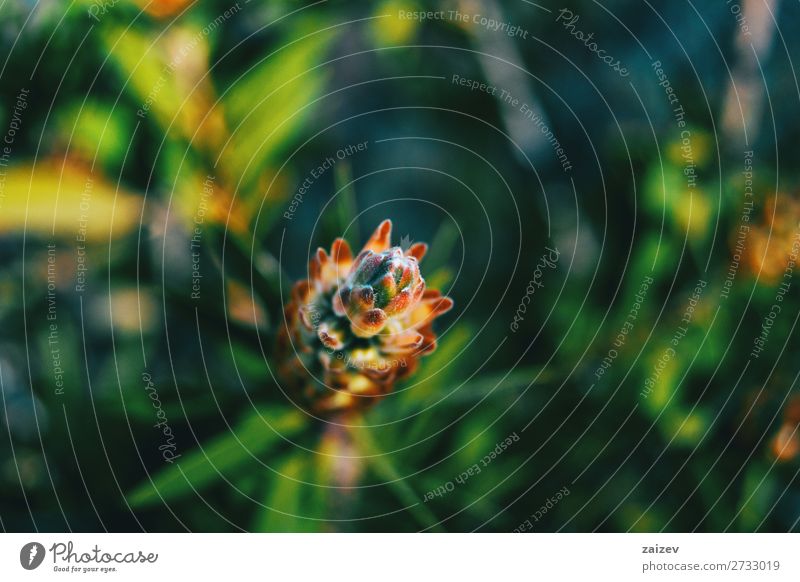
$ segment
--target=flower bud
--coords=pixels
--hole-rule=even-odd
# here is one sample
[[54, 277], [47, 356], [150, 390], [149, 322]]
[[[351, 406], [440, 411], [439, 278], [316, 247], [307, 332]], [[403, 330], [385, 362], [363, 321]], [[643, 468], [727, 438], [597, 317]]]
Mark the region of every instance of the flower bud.
[[345, 315], [349, 318], [352, 333], [358, 337], [366, 338], [374, 336], [383, 329], [388, 319], [392, 317], [401, 317], [416, 305], [425, 290], [425, 283], [421, 276], [417, 259], [413, 256], [406, 256], [400, 247], [394, 247], [378, 254], [369, 249], [362, 252], [356, 259], [347, 278], [341, 286], [334, 299], [334, 311], [339, 315]]
[[355, 259], [343, 238], [335, 241], [329, 254], [322, 248], [316, 252], [309, 265], [309, 278], [295, 284], [291, 300], [285, 309], [286, 323], [279, 336], [277, 349], [281, 378], [297, 387], [314, 412], [328, 413], [367, 407], [391, 391], [394, 382], [414, 372], [418, 358], [436, 349], [436, 336], [431, 325], [434, 319], [452, 308], [453, 301], [434, 290], [427, 290], [418, 265], [428, 247], [418, 242], [405, 250], [400, 247], [390, 247], [391, 222], [386, 220], [379, 226]]

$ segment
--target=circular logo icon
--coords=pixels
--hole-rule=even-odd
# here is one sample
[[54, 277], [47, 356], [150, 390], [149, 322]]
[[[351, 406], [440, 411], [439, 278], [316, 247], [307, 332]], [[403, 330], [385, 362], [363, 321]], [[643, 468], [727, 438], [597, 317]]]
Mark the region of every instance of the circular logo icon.
[[45, 557], [45, 549], [43, 545], [37, 542], [30, 542], [23, 546], [20, 552], [20, 562], [23, 568], [27, 570], [32, 570], [41, 565]]

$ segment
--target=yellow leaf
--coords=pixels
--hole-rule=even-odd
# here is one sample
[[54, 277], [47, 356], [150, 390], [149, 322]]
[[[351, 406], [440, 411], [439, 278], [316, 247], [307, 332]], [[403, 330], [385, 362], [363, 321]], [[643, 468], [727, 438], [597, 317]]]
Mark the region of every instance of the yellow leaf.
[[120, 190], [100, 176], [81, 166], [56, 162], [46, 162], [35, 165], [19, 165], [8, 168], [4, 175], [0, 169], [0, 233], [27, 231], [42, 236], [74, 237], [77, 241], [101, 242], [124, 235], [139, 223], [142, 202], [140, 198], [128, 192]]

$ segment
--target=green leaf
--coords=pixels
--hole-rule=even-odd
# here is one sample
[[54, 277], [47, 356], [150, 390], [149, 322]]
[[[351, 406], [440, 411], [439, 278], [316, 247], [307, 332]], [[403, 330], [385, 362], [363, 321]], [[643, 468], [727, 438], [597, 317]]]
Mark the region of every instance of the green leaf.
[[444, 531], [442, 527], [438, 524], [439, 520], [423, 502], [423, 496], [416, 492], [407, 479], [402, 476], [388, 454], [384, 452], [373, 438], [369, 428], [350, 425], [348, 429], [362, 453], [366, 456], [365, 461], [379, 478], [384, 480], [387, 486], [391, 488], [399, 500], [416, 519], [421, 526], [432, 531]]
[[205, 445], [179, 458], [171, 465], [158, 473], [149, 481], [142, 484], [127, 495], [130, 505], [141, 507], [180, 498], [214, 483], [227, 473], [241, 467], [256, 456], [266, 453], [270, 449], [282, 443], [284, 438], [297, 434], [306, 426], [306, 416], [298, 410], [281, 409], [253, 411], [229, 432], [220, 435]]
[[314, 458], [308, 451], [296, 450], [274, 469], [277, 471], [268, 478], [264, 502], [265, 506], [257, 513], [254, 530], [260, 532], [315, 532], [320, 530], [320, 522], [313, 519], [305, 519], [304, 517], [317, 517], [322, 515], [321, 507], [324, 500], [322, 488], [308, 483], [313, 482]]
[[447, 267], [441, 267], [425, 277], [427, 286], [428, 288], [442, 290], [446, 289], [451, 283], [454, 277], [454, 273], [452, 269]]
[[[407, 416], [419, 409], [421, 403], [430, 403], [441, 399], [452, 386], [451, 377], [457, 368], [455, 364], [457, 357], [464, 357], [462, 351], [473, 335], [469, 328], [463, 325], [452, 328], [441, 340], [437, 350], [425, 358], [419, 372], [410, 381], [413, 386], [401, 393], [396, 400], [391, 415]], [[423, 436], [430, 433], [429, 425], [436, 418], [435, 414], [422, 413], [415, 416], [410, 425], [403, 423], [394, 424], [393, 435], [400, 442], [417, 443], [415, 447], [418, 454], [436, 442], [436, 439], [429, 439], [422, 442]], [[390, 413], [387, 407], [385, 412], [378, 411], [378, 415]], [[423, 378], [418, 385], [414, 385], [418, 378]], [[438, 411], [438, 407], [432, 407], [430, 411]]]
[[437, 406], [455, 406], [475, 403], [491, 394], [488, 398], [495, 398], [505, 395], [516, 394], [516, 391], [526, 388], [536, 379], [536, 385], [543, 384], [551, 379], [552, 373], [542, 372], [542, 367], [519, 368], [509, 372], [502, 372], [495, 374], [480, 376], [459, 386], [457, 390], [453, 387], [453, 392], [445, 399], [443, 394], [434, 394], [419, 404], [419, 408], [423, 409], [435, 404]]
[[336, 197], [328, 208], [323, 218], [324, 224], [328, 238], [332, 239], [340, 236], [355, 242], [356, 247], [360, 239], [357, 217], [358, 212], [355, 189], [352, 180], [352, 168], [348, 160], [344, 160], [334, 165], [334, 177]]
[[112, 175], [119, 173], [122, 161], [132, 138], [132, 120], [123, 108], [112, 108], [109, 104], [96, 99], [89, 99], [84, 102], [77, 100], [60, 110], [55, 110], [53, 125], [58, 144], [69, 144], [70, 155], [91, 164], [97, 163]]
[[464, 358], [462, 351], [473, 336], [472, 332], [466, 325], [460, 325], [452, 328], [440, 338], [438, 347], [433, 353], [423, 358], [420, 370], [410, 381], [413, 385], [420, 378], [425, 378], [420, 383], [405, 391], [397, 398], [396, 405], [408, 408], [416, 407], [419, 402], [426, 401], [441, 395], [441, 391], [444, 387], [449, 385], [449, 380], [457, 368], [456, 361], [459, 357]]
[[270, 161], [281, 152], [300, 129], [306, 125], [308, 115], [313, 112], [311, 105], [321, 94], [327, 78], [325, 72], [316, 68], [324, 58], [325, 50], [335, 36], [331, 30], [325, 30], [322, 23], [309, 22], [308, 25], [318, 25], [318, 31], [312, 26], [303, 25], [302, 29], [315, 31], [303, 36], [299, 30], [296, 39], [267, 57], [233, 84], [222, 99], [233, 136], [226, 147], [223, 162], [233, 181], [241, 179], [243, 184], [250, 185]]
[[772, 506], [777, 487], [775, 473], [772, 466], [762, 462], [754, 462], [749, 465], [746, 471], [740, 499], [740, 508], [738, 512], [738, 530], [742, 532], [752, 532], [756, 531], [768, 515]]
[[459, 231], [457, 227], [453, 222], [447, 221], [443, 221], [430, 244], [428, 252], [424, 258], [424, 266], [426, 271], [432, 272], [442, 267], [446, 267], [450, 264], [452, 255], [457, 241], [459, 240]]

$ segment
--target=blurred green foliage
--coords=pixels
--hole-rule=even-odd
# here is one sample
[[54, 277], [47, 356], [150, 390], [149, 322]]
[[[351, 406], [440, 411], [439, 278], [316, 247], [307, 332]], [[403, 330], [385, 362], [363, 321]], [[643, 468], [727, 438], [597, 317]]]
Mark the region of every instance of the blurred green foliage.
[[[2, 132], [12, 123], [20, 89], [30, 91], [3, 174], [0, 202], [0, 389], [0, 526], [8, 530], [512, 531], [565, 486], [571, 493], [533, 525], [536, 531], [797, 530], [800, 514], [796, 326], [800, 303], [794, 280], [759, 358], [748, 356], [780, 288], [764, 269], [771, 260], [782, 274], [798, 222], [796, 85], [786, 80], [800, 41], [785, 33], [762, 62], [768, 106], [754, 111], [744, 147], [722, 125], [730, 63], [737, 63], [736, 24], [724, 3], [698, 7], [706, 27], [681, 3], [659, 5], [662, 24], [647, 4], [572, 2], [584, 28], [632, 71], [625, 82], [555, 23], [556, 5], [488, 2], [185, 2], [120, 0], [100, 13], [98, 2], [44, 3], [15, 0], [0, 6]], [[393, 218], [397, 235], [431, 244], [422, 268], [429, 286], [445, 290], [457, 307], [441, 321], [439, 347], [395, 393], [360, 417], [323, 423], [296, 409], [276, 378], [272, 351], [291, 283], [305, 276], [310, 253], [343, 234], [354, 247], [385, 217]], [[491, 84], [500, 79], [542, 113], [576, 168], [566, 175], [549, 146], [531, 138], [530, 122], [496, 96], [451, 83], [453, 74]], [[524, 41], [451, 20], [418, 22], [398, 13], [423, 9], [491, 13], [530, 32]], [[741, 226], [744, 150], [756, 151], [750, 237], [728, 298], [721, 295]], [[680, 131], [650, 65], [661, 60], [687, 113], [698, 187], [688, 188]], [[314, 179], [290, 220], [284, 214], [306, 178], [336, 150], [366, 141], [369, 149]], [[515, 334], [509, 327], [547, 245], [560, 249], [559, 266], [545, 274]], [[645, 397], [642, 390], [675, 335], [699, 279], [708, 282], [671, 358]], [[647, 277], [653, 280], [623, 345], [614, 344]], [[783, 2], [777, 30], [794, 30], [800, 16], [797, 6]], [[481, 461], [512, 433], [521, 438], [484, 467]], [[595, 372], [613, 348], [616, 355], [602, 376]], [[476, 464], [484, 469], [460, 483], [454, 480]], [[627, 35], [610, 13], [619, 14], [638, 38]], [[202, 279], [196, 279], [192, 251], [198, 253]], [[485, 57], [488, 50], [520, 67]]]

